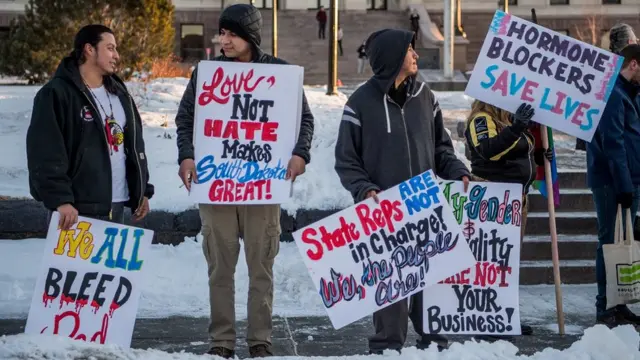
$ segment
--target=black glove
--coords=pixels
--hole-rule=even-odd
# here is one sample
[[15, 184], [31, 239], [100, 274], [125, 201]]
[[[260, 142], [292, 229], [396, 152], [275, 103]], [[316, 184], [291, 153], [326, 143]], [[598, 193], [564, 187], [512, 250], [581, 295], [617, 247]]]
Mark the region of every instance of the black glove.
[[544, 158], [546, 157], [550, 163], [551, 162], [553, 161], [553, 150], [551, 149], [539, 149], [534, 152], [534, 159], [535, 163], [539, 166], [544, 166]]
[[633, 199], [633, 193], [620, 193], [616, 195], [616, 198], [617, 204], [621, 205], [622, 209], [627, 209], [631, 208], [632, 203]]
[[520, 134], [526, 130], [529, 126], [530, 120], [534, 114], [534, 109], [531, 105], [526, 103], [522, 103], [517, 110], [516, 113], [511, 116], [512, 122], [512, 128], [516, 133]]

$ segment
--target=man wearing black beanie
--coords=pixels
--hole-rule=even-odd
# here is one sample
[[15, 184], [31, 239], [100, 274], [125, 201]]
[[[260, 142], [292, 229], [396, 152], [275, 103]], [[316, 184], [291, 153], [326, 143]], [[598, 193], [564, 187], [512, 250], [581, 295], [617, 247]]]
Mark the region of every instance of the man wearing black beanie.
[[[235, 354], [236, 333], [235, 329], [234, 274], [240, 250], [239, 237], [243, 239], [249, 274], [248, 317], [247, 341], [251, 358], [271, 356], [273, 285], [273, 269], [274, 259], [278, 253], [280, 236], [280, 205], [222, 205], [200, 204], [204, 255], [208, 263], [211, 321], [209, 327], [210, 349], [208, 353], [226, 358], [233, 358]], [[249, 4], [238, 4], [227, 7], [222, 13], [219, 21], [220, 41], [222, 45], [222, 55], [212, 60], [280, 64], [288, 64], [282, 60], [266, 54], [260, 49], [262, 18], [258, 9]], [[177, 128], [177, 144], [179, 151], [180, 176], [187, 189], [191, 189], [191, 182], [197, 179], [194, 160], [193, 134], [197, 68], [195, 69], [181, 101], [175, 121]], [[293, 180], [305, 172], [305, 167], [310, 161], [310, 149], [314, 128], [314, 120], [303, 91], [301, 119], [299, 136], [287, 168], [287, 179]]]

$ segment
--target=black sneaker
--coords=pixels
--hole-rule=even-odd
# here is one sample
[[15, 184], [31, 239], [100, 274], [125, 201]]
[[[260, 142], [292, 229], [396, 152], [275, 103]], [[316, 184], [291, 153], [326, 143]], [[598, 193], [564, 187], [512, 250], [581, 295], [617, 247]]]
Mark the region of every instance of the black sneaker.
[[636, 326], [640, 326], [640, 316], [639, 316], [635, 314], [625, 305], [617, 305], [616, 309], [620, 317], [632, 323]]
[[521, 334], [525, 336], [529, 336], [533, 334], [533, 329], [531, 326], [527, 325], [522, 325], [521, 323]]
[[416, 340], [416, 345], [417, 349], [422, 350], [428, 349], [431, 343], [436, 343], [438, 351], [441, 352], [447, 349], [449, 344], [448, 343], [448, 339], [442, 335], [438, 334], [426, 334]]
[[264, 345], [260, 344], [262, 345], [256, 345], [249, 348], [250, 357], [252, 358], [261, 357], [269, 357], [273, 356], [273, 353], [270, 346]]
[[217, 356], [219, 356], [223, 358], [230, 359], [235, 357], [235, 351], [233, 350], [218, 346], [215, 346], [210, 349], [207, 353], [207, 354]]
[[625, 318], [623, 313], [617, 309], [613, 308], [608, 311], [604, 314], [598, 315], [596, 318], [596, 323], [599, 324], [604, 325], [611, 329], [623, 325], [631, 325], [636, 326], [633, 322], [626, 319]]

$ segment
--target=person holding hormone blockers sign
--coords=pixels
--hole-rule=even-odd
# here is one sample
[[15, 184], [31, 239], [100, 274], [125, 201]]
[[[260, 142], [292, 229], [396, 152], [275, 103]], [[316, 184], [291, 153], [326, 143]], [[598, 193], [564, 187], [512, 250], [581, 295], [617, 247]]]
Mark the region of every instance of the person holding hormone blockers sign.
[[[471, 151], [471, 168], [474, 181], [481, 181], [507, 183], [520, 183], [523, 187], [520, 230], [520, 242], [522, 246], [526, 227], [528, 207], [528, 195], [530, 187], [536, 177], [536, 166], [544, 166], [544, 158], [551, 162], [553, 158], [553, 150], [540, 148], [536, 150], [535, 137], [532, 133], [532, 129], [539, 131], [536, 124], [531, 120], [535, 113], [534, 107], [527, 103], [522, 103], [514, 114], [479, 100], [472, 102], [471, 111], [466, 123], [465, 137], [467, 146]], [[496, 335], [479, 335], [476, 339], [490, 342], [500, 340], [513, 340], [512, 336]], [[534, 332], [531, 326], [521, 324], [521, 335], [530, 335]]]
[[598, 292], [596, 298], [596, 322], [611, 327], [628, 324], [640, 325], [640, 317], [635, 314], [625, 305], [611, 306], [607, 303], [606, 291], [607, 277], [602, 245], [614, 243], [614, 231], [618, 205], [622, 207], [623, 215], [629, 210], [634, 223], [640, 196], [640, 45], [632, 44], [623, 48], [619, 53], [624, 59], [621, 69], [605, 108], [597, 129], [591, 141], [587, 146], [587, 183], [593, 194], [598, 224], [598, 245], [596, 255], [596, 277]]
[[[211, 346], [207, 353], [233, 359], [235, 353], [236, 333], [235, 329], [234, 276], [240, 249], [239, 237], [243, 237], [245, 253], [249, 272], [248, 318], [247, 341], [251, 357], [273, 356], [271, 348], [273, 288], [273, 270], [274, 260], [279, 250], [280, 232], [280, 205], [275, 204], [259, 205], [235, 205], [199, 204], [199, 210], [202, 223], [203, 249], [208, 266], [210, 294], [210, 317], [209, 335]], [[282, 60], [266, 54], [260, 49], [262, 20], [259, 10], [250, 4], [237, 4], [227, 7], [222, 13], [219, 20], [220, 41], [222, 46], [222, 55], [212, 60], [278, 64], [288, 64]], [[197, 180], [194, 156], [193, 136], [197, 72], [197, 67], [193, 72], [180, 104], [176, 119], [180, 169], [179, 175], [187, 189], [191, 190], [191, 182]], [[305, 167], [310, 161], [310, 149], [314, 128], [314, 120], [303, 91], [301, 119], [299, 135], [286, 171], [286, 179], [293, 181], [305, 172]]]
[[[471, 174], [464, 163], [457, 158], [450, 138], [444, 126], [442, 114], [437, 99], [427, 84], [418, 80], [417, 54], [414, 50], [415, 35], [412, 31], [385, 29], [372, 33], [366, 41], [366, 52], [375, 75], [352, 94], [345, 105], [335, 150], [335, 169], [343, 186], [351, 193], [355, 203], [371, 198], [378, 199], [376, 194], [431, 169], [441, 178], [452, 180], [462, 180], [466, 192]], [[374, 313], [373, 318], [375, 333], [369, 340], [369, 353], [380, 354], [386, 349], [401, 351], [407, 336], [409, 316], [419, 337], [417, 347], [423, 349], [433, 342], [438, 344], [439, 349], [447, 348], [448, 339], [438, 334], [425, 334], [422, 329], [422, 291], [411, 297], [411, 306], [404, 298]]]

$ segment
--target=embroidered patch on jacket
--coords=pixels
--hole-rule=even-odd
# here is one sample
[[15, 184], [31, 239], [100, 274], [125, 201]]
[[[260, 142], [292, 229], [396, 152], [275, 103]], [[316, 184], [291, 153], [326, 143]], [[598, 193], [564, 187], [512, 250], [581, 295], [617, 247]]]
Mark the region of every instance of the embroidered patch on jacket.
[[486, 117], [482, 116], [478, 117], [474, 120], [474, 122], [475, 130], [478, 141], [481, 141], [489, 138], [488, 130], [487, 121]]
[[89, 106], [83, 106], [80, 114], [82, 120], [89, 122], [94, 120], [93, 115], [90, 109], [89, 110]]

